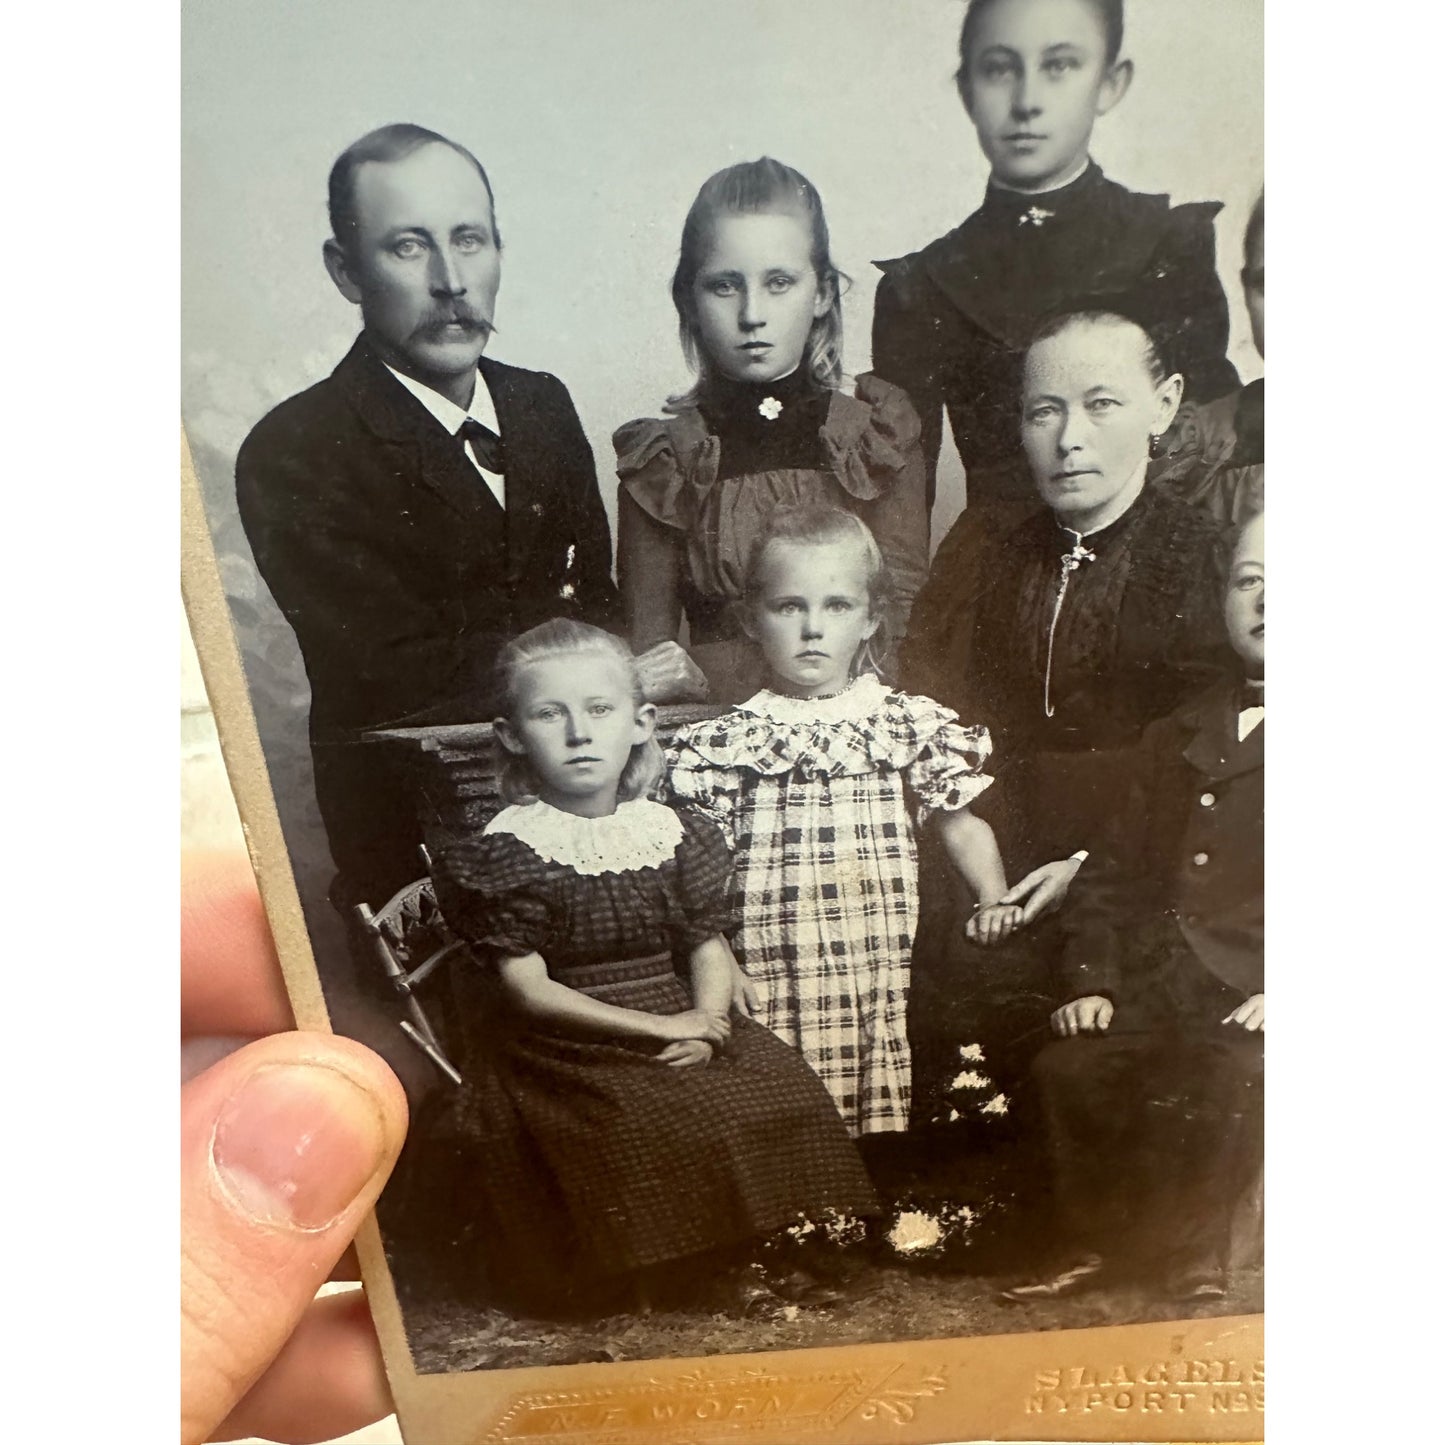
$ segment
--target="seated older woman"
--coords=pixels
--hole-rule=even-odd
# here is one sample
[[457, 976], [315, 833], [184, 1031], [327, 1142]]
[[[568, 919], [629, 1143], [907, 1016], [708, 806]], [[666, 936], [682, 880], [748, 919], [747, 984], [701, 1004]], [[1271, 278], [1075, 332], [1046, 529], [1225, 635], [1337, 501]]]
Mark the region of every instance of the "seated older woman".
[[[1120, 790], [1121, 751], [1136, 742], [1147, 723], [1168, 713], [1217, 671], [1224, 641], [1211, 578], [1218, 521], [1145, 480], [1151, 452], [1177, 413], [1183, 380], [1167, 370], [1149, 333], [1120, 310], [1099, 308], [1065, 313], [1045, 322], [1025, 355], [1020, 425], [1040, 507], [968, 510], [942, 545], [917, 604], [903, 663], [904, 686], [942, 701], [993, 731], [997, 780], [990, 814], [1029, 926], [1006, 947], [985, 953], [965, 941], [961, 918], [949, 914], [948, 888], [928, 888], [915, 956], [913, 1009], [918, 1046], [915, 1087], [925, 1109], [967, 1113], [967, 1102], [997, 1097], [976, 1084], [980, 1077], [1006, 1092], [1049, 1033], [1049, 927], [1038, 922], [1056, 906], [1096, 840]], [[960, 1091], [942, 1100], [929, 1084], [959, 1069], [957, 1047], [973, 1045]]]

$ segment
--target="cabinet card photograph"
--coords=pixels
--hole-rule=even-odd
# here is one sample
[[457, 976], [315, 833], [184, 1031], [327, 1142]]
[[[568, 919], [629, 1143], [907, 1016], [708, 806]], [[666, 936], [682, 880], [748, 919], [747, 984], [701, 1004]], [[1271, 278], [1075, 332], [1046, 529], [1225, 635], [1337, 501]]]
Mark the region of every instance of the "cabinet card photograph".
[[360, 1243], [365, 1280], [408, 1442], [689, 1440], [1256, 1439], [1263, 1430], [1264, 169], [1262, 0], [618, 0], [192, 1], [183, 28], [183, 392], [186, 597], [242, 817], [301, 1026], [334, 1028], [382, 1054], [408, 1092], [408, 1143]]

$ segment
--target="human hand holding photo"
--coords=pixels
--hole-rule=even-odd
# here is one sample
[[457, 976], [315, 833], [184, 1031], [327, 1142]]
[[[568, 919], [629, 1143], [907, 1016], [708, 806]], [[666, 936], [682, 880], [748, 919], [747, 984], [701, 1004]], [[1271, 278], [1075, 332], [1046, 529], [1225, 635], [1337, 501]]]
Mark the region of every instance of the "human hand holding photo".
[[182, 865], [181, 1328], [181, 1445], [254, 1435], [301, 1445], [357, 1430], [393, 1409], [366, 1300], [356, 1291], [316, 1300], [316, 1291], [337, 1266], [392, 1168], [406, 1131], [407, 1111], [403, 1089], [383, 1061], [355, 1042], [331, 1034], [294, 1032], [294, 1021], [249, 864], [242, 853], [190, 855]]
[[1076, 999], [1058, 1009], [1051, 1015], [1050, 1022], [1054, 1033], [1061, 1037], [1107, 1032], [1114, 1013], [1114, 1005], [1108, 998], [1098, 995], [1091, 995]]
[[1222, 1021], [1226, 1024], [1233, 1024], [1251, 1032], [1265, 1030], [1265, 996], [1262, 992], [1249, 996]]

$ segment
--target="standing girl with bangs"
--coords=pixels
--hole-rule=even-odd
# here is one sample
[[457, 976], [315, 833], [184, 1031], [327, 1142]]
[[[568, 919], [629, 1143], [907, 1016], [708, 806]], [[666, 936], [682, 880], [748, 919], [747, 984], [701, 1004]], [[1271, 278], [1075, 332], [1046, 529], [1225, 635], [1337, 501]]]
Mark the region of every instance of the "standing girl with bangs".
[[586, 624], [556, 619], [519, 637], [500, 654], [500, 689], [507, 711], [495, 724], [507, 760], [503, 791], [512, 800], [479, 837], [447, 849], [438, 860], [436, 896], [449, 923], [496, 976], [503, 1007], [487, 1017], [488, 1045], [467, 1080], [487, 1153], [476, 1187], [496, 1276], [525, 1307], [575, 1307], [590, 1287], [641, 1281], [652, 1295], [681, 1260], [686, 1282], [732, 1283], [730, 1301], [752, 1314], [782, 1308], [779, 1291], [796, 1303], [826, 1303], [815, 1280], [763, 1265], [764, 1246], [801, 1221], [865, 1216], [877, 1209], [872, 1189], [826, 1090], [798, 1057], [764, 1028], [731, 1012], [735, 962], [723, 935], [731, 926], [728, 848], [715, 826], [650, 800], [663, 765], [635, 664], [623, 641]]
[[672, 290], [685, 357], [698, 377], [693, 388], [667, 402], [667, 417], [627, 423], [614, 434], [620, 483], [618, 571], [630, 638], [636, 652], [676, 638], [685, 617], [693, 658], [708, 679], [712, 700], [731, 703], [749, 696], [759, 682], [736, 613], [748, 555], [777, 507], [826, 502], [862, 517], [877, 538], [892, 582], [877, 650], [882, 655], [902, 639], [912, 601], [927, 572], [927, 518], [919, 421], [901, 389], [865, 373], [847, 388], [842, 363], [841, 274], [833, 261], [820, 195], [800, 172], [767, 157], [720, 170], [703, 185], [686, 218]]
[[[867, 645], [882, 622], [887, 577], [879, 546], [862, 521], [849, 511], [815, 504], [778, 509], [751, 549], [744, 578], [744, 623], [766, 681], [762, 690], [721, 718], [681, 728], [669, 748], [669, 784], [676, 799], [717, 822], [736, 849], [737, 957], [759, 998], [756, 1017], [800, 1052], [826, 1085], [855, 1136], [893, 1136], [909, 1128], [911, 1070], [906, 1018], [911, 949], [918, 908], [917, 830], [935, 831], [974, 905], [965, 928], [979, 944], [1001, 943], [1021, 920], [1021, 910], [1002, 901], [1007, 884], [992, 830], [969, 806], [993, 781], [982, 769], [991, 749], [987, 729], [962, 726], [955, 713], [928, 698], [891, 690], [863, 665]], [[883, 1166], [899, 1150], [873, 1142], [868, 1162]]]

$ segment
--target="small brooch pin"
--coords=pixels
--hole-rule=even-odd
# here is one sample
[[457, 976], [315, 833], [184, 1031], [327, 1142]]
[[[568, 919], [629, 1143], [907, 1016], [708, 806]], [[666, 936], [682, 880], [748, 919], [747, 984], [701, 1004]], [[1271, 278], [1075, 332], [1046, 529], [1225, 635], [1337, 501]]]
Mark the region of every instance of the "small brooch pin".
[[758, 411], [763, 418], [770, 421], [776, 419], [782, 412], [784, 405], [774, 397], [770, 396], [762, 400], [758, 407]]
[[1085, 562], [1092, 562], [1096, 560], [1096, 553], [1084, 546], [1081, 538], [1074, 545], [1070, 552], [1063, 555], [1061, 561], [1064, 576], [1076, 570]]
[[1038, 227], [1042, 226], [1046, 220], [1052, 218], [1055, 213], [1049, 210], [1034, 206], [1021, 214], [1018, 219], [1018, 224], [1022, 226], [1028, 224]]

